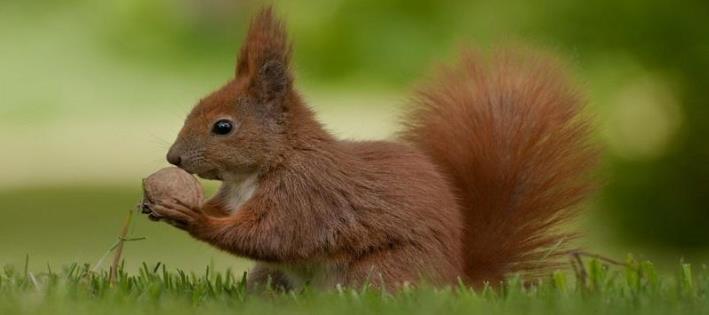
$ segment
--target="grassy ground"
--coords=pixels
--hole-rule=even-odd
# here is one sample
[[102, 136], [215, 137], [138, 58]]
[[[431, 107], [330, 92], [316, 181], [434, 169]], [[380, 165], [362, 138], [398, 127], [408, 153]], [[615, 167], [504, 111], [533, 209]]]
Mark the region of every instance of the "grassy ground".
[[222, 314], [230, 313], [293, 314], [513, 314], [539, 314], [558, 313], [581, 314], [666, 314], [671, 313], [688, 314], [709, 312], [707, 292], [709, 288], [709, 273], [706, 266], [693, 271], [689, 265], [682, 265], [674, 275], [658, 275], [651, 264], [630, 261], [627, 267], [610, 267], [593, 260], [586, 263], [584, 277], [558, 272], [534, 285], [524, 286], [515, 278], [508, 280], [501, 289], [486, 288], [477, 290], [461, 287], [433, 289], [428, 287], [418, 288], [408, 287], [393, 295], [366, 287], [347, 289], [340, 288], [327, 292], [306, 289], [285, 294], [273, 292], [255, 295], [246, 292], [242, 275], [230, 271], [218, 272], [211, 268], [201, 273], [187, 273], [180, 271], [171, 271], [163, 265], [150, 266], [145, 263], [138, 272], [129, 274], [121, 270], [114, 284], [110, 284], [107, 272], [92, 272], [90, 266], [70, 265], [61, 270], [47, 270], [35, 274], [25, 269], [6, 266], [0, 277], [0, 314], [194, 314], [199, 313]]

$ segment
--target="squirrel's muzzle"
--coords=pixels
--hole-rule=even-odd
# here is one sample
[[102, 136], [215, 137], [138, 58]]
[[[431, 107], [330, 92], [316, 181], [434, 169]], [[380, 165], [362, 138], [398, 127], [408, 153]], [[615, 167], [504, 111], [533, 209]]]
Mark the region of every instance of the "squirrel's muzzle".
[[182, 162], [182, 158], [180, 154], [174, 150], [174, 147], [168, 151], [166, 158], [169, 163], [178, 167], [180, 167]]

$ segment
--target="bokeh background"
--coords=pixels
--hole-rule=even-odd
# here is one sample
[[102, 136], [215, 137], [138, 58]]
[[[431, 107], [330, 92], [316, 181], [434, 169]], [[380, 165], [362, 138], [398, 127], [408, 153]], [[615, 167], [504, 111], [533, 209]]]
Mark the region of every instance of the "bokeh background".
[[[543, 47], [567, 58], [572, 72], [586, 91], [598, 126], [597, 138], [607, 147], [603, 168], [598, 175], [607, 182], [577, 224], [583, 235], [581, 244], [591, 251], [622, 259], [628, 253], [664, 264], [682, 259], [702, 263], [709, 257], [709, 90], [709, 1], [670, 2], [655, 0], [575, 1], [487, 1], [341, 0], [273, 1], [279, 13], [286, 18], [294, 43], [298, 86], [331, 131], [342, 137], [357, 139], [388, 138], [397, 130], [396, 117], [406, 105], [407, 92], [437, 64], [451, 62], [462, 45], [486, 48], [511, 42]], [[189, 109], [199, 98], [231, 78], [237, 49], [243, 38], [249, 15], [264, 4], [258, 1], [222, 0], [52, 0], [0, 1], [0, 264], [22, 265], [29, 254], [31, 268], [57, 267], [75, 261], [95, 264], [114, 241], [126, 215], [140, 199], [140, 178], [166, 164], [163, 157]], [[216, 251], [163, 224], [136, 217], [130, 235], [148, 239], [127, 244], [125, 255], [128, 268], [160, 261], [174, 268], [201, 270], [208, 264], [242, 270], [250, 263]]]

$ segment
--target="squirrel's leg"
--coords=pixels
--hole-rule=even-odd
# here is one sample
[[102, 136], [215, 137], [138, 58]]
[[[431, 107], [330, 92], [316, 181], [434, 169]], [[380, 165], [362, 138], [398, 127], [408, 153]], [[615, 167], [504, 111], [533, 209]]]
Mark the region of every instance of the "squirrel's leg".
[[262, 261], [275, 262], [290, 261], [304, 259], [311, 256], [320, 246], [314, 242], [305, 242], [293, 243], [299, 238], [295, 235], [289, 235], [299, 230], [287, 229], [280, 225], [274, 224], [263, 211], [246, 207], [233, 214], [223, 217], [208, 216], [202, 209], [196, 209], [177, 200], [172, 200], [164, 200], [152, 206], [153, 210], [171, 224], [190, 233], [194, 237], [210, 244], [218, 248], [236, 255]]
[[257, 263], [249, 272], [247, 278], [247, 290], [250, 292], [261, 292], [269, 288], [285, 292], [293, 289], [293, 288], [285, 274], [263, 263]]

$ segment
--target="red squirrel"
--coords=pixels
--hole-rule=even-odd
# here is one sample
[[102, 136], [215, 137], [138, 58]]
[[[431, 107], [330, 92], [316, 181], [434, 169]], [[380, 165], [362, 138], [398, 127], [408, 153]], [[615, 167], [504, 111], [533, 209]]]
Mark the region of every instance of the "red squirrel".
[[257, 261], [247, 280], [250, 287], [268, 284], [287, 290], [309, 285], [318, 288], [369, 285], [388, 288], [424, 282], [437, 285], [496, 283], [511, 274], [535, 275], [555, 265], [571, 233], [559, 232], [559, 224], [570, 218], [594, 185], [589, 175], [597, 161], [597, 150], [590, 140], [591, 128], [583, 113], [584, 102], [556, 60], [529, 51], [497, 50], [488, 58], [468, 50], [457, 64], [442, 68], [435, 78], [417, 90], [396, 141], [341, 141], [326, 131], [294, 87], [291, 65], [292, 47], [283, 24], [269, 7], [254, 16], [239, 55], [234, 78], [199, 102], [190, 113], [167, 155], [168, 162], [200, 177], [223, 182], [217, 194], [197, 209], [177, 200], [167, 200], [152, 207], [161, 218], [188, 232], [191, 236], [227, 252]]

